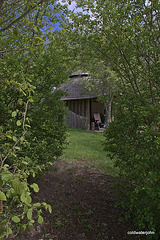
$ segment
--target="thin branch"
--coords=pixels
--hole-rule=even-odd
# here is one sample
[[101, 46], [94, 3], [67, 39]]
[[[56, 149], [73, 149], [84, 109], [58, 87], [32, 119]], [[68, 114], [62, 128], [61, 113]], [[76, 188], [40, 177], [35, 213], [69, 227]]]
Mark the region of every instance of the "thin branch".
[[14, 49], [4, 50], [0, 51], [0, 53], [4, 53], [18, 51], [22, 51], [26, 50], [39, 46], [43, 44], [50, 43], [47, 41], [40, 43], [33, 46], [28, 47], [19, 49]]
[[15, 23], [17, 22], [28, 14], [31, 10], [30, 9], [28, 10], [24, 13], [18, 18], [13, 21], [7, 26], [1, 29], [0, 28], [0, 32], [6, 31], [8, 29]]
[[[27, 111], [29, 102], [29, 98], [27, 102], [28, 103], [26, 103], [24, 116], [23, 123], [23, 127], [24, 133], [26, 131], [25, 128], [25, 123]], [[31, 95], [29, 89], [28, 88], [29, 96], [30, 98]]]
[[[110, 59], [111, 63], [112, 61], [113, 63], [116, 67], [118, 69], [119, 73], [123, 79], [124, 78], [125, 80], [129, 80], [124, 76], [126, 75], [123, 75], [123, 72], [128, 75], [128, 74], [125, 69], [124, 69], [115, 61], [107, 54], [105, 53], [107, 52], [102, 51], [99, 47], [98, 49], [101, 53], [103, 55], [106, 57], [108, 58], [106, 59]], [[133, 90], [137, 96], [138, 96], [137, 92], [129, 76], [128, 77], [129, 79]], [[141, 99], [143, 98], [139, 98], [140, 101], [142, 101], [140, 102], [144, 104], [143, 100]]]
[[133, 77], [135, 85], [140, 96], [141, 96], [141, 93], [138, 86], [135, 75], [131, 66], [131, 65], [126, 56], [124, 53], [124, 51], [123, 51], [119, 49], [119, 50], [121, 54], [122, 58], [124, 58], [124, 59], [127, 64], [128, 65]]
[[130, 38], [126, 35], [124, 36], [128, 39], [126, 40], [129, 40], [129, 43], [132, 44], [133, 48], [134, 46], [138, 52], [139, 52], [146, 62], [148, 61], [145, 59], [148, 59], [159, 68], [159, 66], [157, 64], [156, 60], [151, 57], [151, 56], [146, 53], [145, 54], [145, 50], [142, 43], [139, 41], [140, 45], [141, 43], [141, 47], [142, 49], [143, 47], [143, 51], [139, 49], [141, 48], [138, 47], [137, 46], [137, 45], [132, 42]]
[[[14, 10], [14, 11], [10, 17], [2, 22], [0, 22], [0, 26], [1, 25], [13, 18], [16, 14], [17, 13], [14, 13], [20, 9], [26, 5], [24, 3], [23, 5]], [[8, 12], [7, 10], [6, 13]], [[2, 12], [1, 15], [3, 14]], [[9, 14], [8, 13], [8, 15], [9, 15]]]
[[17, 140], [13, 146], [5, 157], [5, 158], [1, 160], [1, 165], [0, 170], [1, 170], [5, 161], [10, 154], [19, 142], [22, 138], [22, 136], [23, 138], [26, 133], [26, 130], [21, 137]]
[[[1, 10], [1, 15], [7, 13], [7, 12], [8, 11], [12, 9], [13, 9], [13, 8], [15, 5], [16, 4], [20, 2], [21, 2], [21, 0], [17, 0], [17, 1], [7, 4], [7, 6], [9, 9], [7, 9], [7, 10], [6, 9], [6, 6], [4, 6]], [[0, 1], [4, 2], [4, 0], [0, 0]], [[5, 10], [5, 12], [2, 10]], [[9, 7], [10, 7], [10, 8], [9, 8]]]
[[38, 3], [37, 4], [37, 5], [33, 7], [31, 8], [33, 9], [29, 9], [25, 12], [19, 17], [13, 21], [7, 26], [1, 29], [0, 28], [0, 32], [2, 32], [8, 29], [14, 24], [23, 18], [32, 10], [38, 5], [43, 3], [44, 0], [42, 0]]
[[[9, 151], [8, 153], [4, 158], [3, 160], [1, 154], [0, 155], [1, 161], [1, 165], [0, 170], [1, 170], [5, 161], [8, 157], [10, 154], [14, 149], [22, 138], [26, 134], [25, 125], [26, 116], [29, 102], [29, 99], [28, 99], [26, 103], [25, 112], [24, 111], [23, 126], [23, 131], [24, 131], [22, 136], [17, 140], [13, 146]], [[28, 88], [29, 93], [29, 97], [30, 97], [30, 92]]]
[[0, 22], [0, 26], [6, 22], [13, 18], [13, 16], [10, 17], [2, 22]]

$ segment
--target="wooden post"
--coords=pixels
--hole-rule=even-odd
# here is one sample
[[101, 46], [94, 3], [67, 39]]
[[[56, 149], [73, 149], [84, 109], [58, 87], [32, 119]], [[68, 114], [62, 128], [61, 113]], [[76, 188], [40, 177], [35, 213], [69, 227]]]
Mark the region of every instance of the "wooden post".
[[86, 104], [86, 112], [87, 126], [87, 130], [90, 130], [90, 99], [87, 99]]
[[[74, 127], [75, 122], [74, 119], [74, 114], [72, 114], [71, 113], [72, 117], [71, 120], [72, 118], [72, 123], [71, 124], [73, 129]], [[71, 104], [71, 109], [72, 113], [74, 112], [74, 101], [72, 99]]]
[[74, 113], [77, 114], [77, 107], [78, 103], [77, 105], [77, 100], [74, 100], [75, 106]]
[[80, 112], [81, 100], [78, 100], [78, 102], [77, 113], [80, 117], [81, 113]]
[[69, 110], [71, 110], [71, 101], [66, 101], [68, 102], [67, 106], [68, 105]]
[[82, 103], [82, 116], [85, 117], [85, 100], [83, 98]]
[[[78, 103], [78, 115], [81, 116], [81, 102], [83, 101], [79, 100]], [[79, 128], [82, 128], [81, 119], [79, 116]]]
[[70, 109], [73, 113], [73, 101], [70, 101]]

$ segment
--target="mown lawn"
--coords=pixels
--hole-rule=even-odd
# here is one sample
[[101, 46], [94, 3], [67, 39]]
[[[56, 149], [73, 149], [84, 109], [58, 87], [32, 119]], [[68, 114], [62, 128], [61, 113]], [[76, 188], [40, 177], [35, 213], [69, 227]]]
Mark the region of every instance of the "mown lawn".
[[104, 150], [104, 144], [103, 146], [104, 138], [103, 133], [101, 132], [95, 132], [87, 131], [76, 129], [68, 129], [67, 135], [68, 135], [67, 139], [68, 145], [67, 143], [66, 148], [64, 151], [62, 158], [63, 159], [68, 162], [74, 160], [78, 160], [91, 162], [93, 166], [106, 173], [113, 176], [117, 175], [117, 168], [116, 170], [114, 166], [114, 161], [109, 158]]

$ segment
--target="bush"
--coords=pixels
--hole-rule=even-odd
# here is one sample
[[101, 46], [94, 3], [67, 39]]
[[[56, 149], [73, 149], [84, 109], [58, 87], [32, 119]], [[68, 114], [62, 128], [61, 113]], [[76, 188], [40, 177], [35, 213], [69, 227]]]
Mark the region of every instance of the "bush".
[[159, 186], [160, 180], [160, 133], [159, 129], [160, 121], [159, 117], [160, 113], [159, 104], [151, 104], [146, 98], [146, 101], [142, 103], [131, 91], [127, 91], [121, 90], [119, 96], [117, 95], [113, 108], [115, 111], [115, 121], [110, 124], [105, 133], [106, 140], [105, 143], [105, 149], [113, 155], [117, 155], [116, 165], [120, 170], [120, 175], [123, 180], [125, 190], [125, 194], [127, 198], [124, 203], [125, 206], [128, 210], [129, 215], [134, 217], [135, 224], [137, 225], [139, 230], [151, 231], [155, 231], [157, 238], [157, 240], [160, 233], [160, 206], [159, 202], [160, 196], [160, 190]]
[[[32, 228], [36, 219], [40, 225], [44, 221], [41, 215], [43, 207], [51, 213], [51, 206], [46, 203], [34, 203], [32, 200], [32, 192], [38, 192], [39, 188], [37, 184], [28, 180], [37, 176], [40, 172], [44, 172], [52, 163], [56, 158], [62, 154], [63, 146], [65, 139], [64, 110], [63, 104], [60, 100], [60, 92], [53, 92], [53, 86], [60, 84], [61, 78], [57, 73], [53, 76], [46, 77], [46, 73], [49, 69], [44, 66], [47, 61], [46, 53], [43, 48], [43, 53], [38, 58], [34, 57], [34, 53], [19, 54], [13, 53], [4, 60], [0, 58], [1, 74], [1, 80], [0, 85], [1, 89], [0, 102], [0, 155], [0, 214], [0, 239], [7, 237], [14, 232], [25, 230], [27, 227]], [[40, 67], [35, 70], [34, 64], [36, 60]], [[30, 54], [34, 60], [30, 63]], [[51, 64], [56, 60], [52, 58]], [[44, 70], [40, 71], [41, 66]]]

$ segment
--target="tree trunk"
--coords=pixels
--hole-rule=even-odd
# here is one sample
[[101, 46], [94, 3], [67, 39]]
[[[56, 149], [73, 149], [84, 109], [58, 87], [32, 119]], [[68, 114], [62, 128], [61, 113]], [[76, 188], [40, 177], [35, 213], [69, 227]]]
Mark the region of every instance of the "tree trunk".
[[112, 100], [109, 100], [107, 105], [105, 102], [106, 114], [106, 124], [105, 122], [106, 128], [108, 127], [110, 122], [111, 122], [112, 116], [111, 117], [112, 113], [111, 115], [112, 111], [111, 110]]

